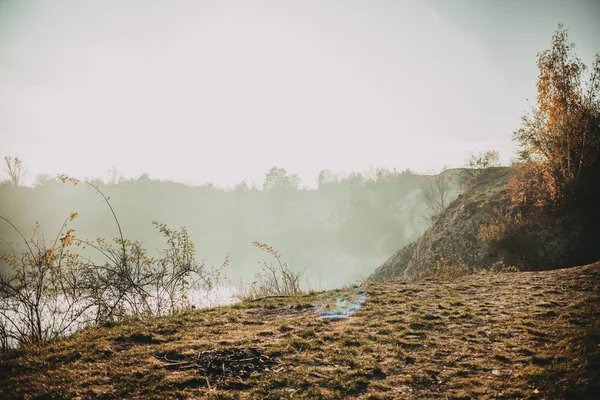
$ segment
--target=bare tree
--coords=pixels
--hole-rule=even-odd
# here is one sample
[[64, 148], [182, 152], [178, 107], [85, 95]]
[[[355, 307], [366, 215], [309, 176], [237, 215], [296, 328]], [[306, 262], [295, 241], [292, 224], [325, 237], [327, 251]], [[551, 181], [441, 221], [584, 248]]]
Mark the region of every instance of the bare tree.
[[12, 185], [17, 186], [21, 186], [26, 176], [24, 167], [21, 160], [17, 157], [6, 156], [4, 159], [6, 164], [5, 170], [9, 176], [9, 181]]
[[452, 175], [446, 166], [444, 167], [440, 173], [429, 178], [421, 187], [423, 199], [428, 210], [432, 216], [438, 215], [440, 213], [445, 209], [449, 201], [449, 193]]
[[55, 181], [55, 177], [49, 174], [37, 174], [34, 181], [34, 186], [42, 186], [50, 182]]
[[111, 185], [116, 185], [120, 183], [122, 179], [122, 175], [120, 171], [115, 166], [111, 166], [111, 167], [107, 172], [106, 184]]

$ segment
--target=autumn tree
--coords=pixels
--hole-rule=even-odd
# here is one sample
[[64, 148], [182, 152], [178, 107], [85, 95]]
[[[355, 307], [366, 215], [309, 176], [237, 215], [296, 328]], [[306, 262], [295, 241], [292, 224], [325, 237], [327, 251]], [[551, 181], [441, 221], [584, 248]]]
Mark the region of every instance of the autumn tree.
[[[576, 198], [584, 195], [582, 189], [597, 180], [600, 148], [600, 52], [596, 56], [588, 75], [587, 83], [584, 83], [587, 66], [576, 56], [574, 43], [570, 42], [568, 30], [560, 24], [553, 36], [550, 48], [538, 54], [537, 105], [522, 120], [522, 127], [514, 133], [514, 138], [520, 146], [520, 159], [527, 164], [521, 168], [520, 186], [518, 181], [513, 183], [513, 192], [518, 194], [520, 201], [529, 202], [534, 196], [540, 205], [547, 201], [558, 203], [569, 198]], [[537, 193], [528, 193], [532, 187]], [[530, 182], [539, 182], [535, 187]]]

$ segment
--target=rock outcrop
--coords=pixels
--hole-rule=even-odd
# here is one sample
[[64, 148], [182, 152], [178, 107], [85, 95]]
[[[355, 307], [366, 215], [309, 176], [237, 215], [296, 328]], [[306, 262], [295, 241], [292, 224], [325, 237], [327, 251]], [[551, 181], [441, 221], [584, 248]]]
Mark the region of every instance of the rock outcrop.
[[[392, 278], [413, 281], [434, 268], [441, 256], [445, 262], [466, 266], [469, 271], [488, 269], [501, 260], [507, 265], [513, 265], [523, 270], [545, 270], [558, 268], [567, 265], [576, 265], [596, 261], [594, 249], [590, 249], [590, 240], [582, 240], [591, 234], [584, 229], [586, 214], [575, 210], [538, 210], [522, 216], [511, 208], [507, 185], [510, 170], [507, 166], [486, 169], [464, 193], [458, 196], [442, 213], [435, 217], [431, 225], [417, 241], [399, 250], [373, 272], [369, 279], [375, 281], [381, 281]], [[484, 225], [504, 232], [500, 240], [491, 245], [483, 239], [480, 230]]]
[[500, 209], [508, 205], [508, 199], [506, 185], [508, 178], [508, 167], [498, 167], [485, 170], [475, 184], [460, 195], [439, 215], [435, 217], [432, 224], [416, 242], [405, 247], [397, 252], [385, 262], [371, 275], [369, 279], [379, 281], [391, 278], [398, 278], [408, 281], [414, 281], [423, 270], [431, 266], [437, 255], [444, 255], [451, 256], [455, 260], [459, 258], [466, 264], [470, 266], [477, 266], [490, 265], [495, 261], [486, 249], [478, 234], [480, 225], [488, 220]]

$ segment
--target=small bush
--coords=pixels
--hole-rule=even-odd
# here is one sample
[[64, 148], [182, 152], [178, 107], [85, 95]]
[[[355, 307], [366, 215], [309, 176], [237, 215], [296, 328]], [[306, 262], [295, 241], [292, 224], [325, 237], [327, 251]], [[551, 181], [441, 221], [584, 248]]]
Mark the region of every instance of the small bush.
[[[158, 257], [149, 257], [141, 244], [124, 238], [117, 218], [107, 197], [94, 185], [84, 182], [95, 189], [104, 199], [113, 214], [120, 235], [110, 243], [101, 238], [86, 240], [78, 238], [74, 229], [68, 228], [68, 223], [78, 216], [75, 211], [66, 219], [61, 230], [54, 239], [46, 238], [38, 223], [34, 229], [33, 236], [28, 239], [7, 219], [0, 215], [0, 220], [10, 225], [20, 236], [22, 243], [7, 242], [9, 253], [0, 255], [0, 261], [7, 266], [6, 271], [0, 271], [0, 349], [23, 346], [31, 343], [53, 340], [72, 333], [78, 329], [89, 325], [122, 320], [131, 317], [140, 318], [173, 313], [190, 305], [187, 296], [188, 291], [195, 289], [210, 290], [219, 278], [219, 270], [208, 270], [203, 263], [196, 262], [194, 245], [184, 227], [179, 231], [169, 229], [164, 224], [154, 223], [167, 242], [167, 246]], [[58, 176], [64, 182], [68, 180], [76, 186], [80, 181], [65, 176]], [[81, 253], [79, 249], [89, 249], [95, 256]]]
[[499, 153], [495, 150], [491, 150], [484, 153], [472, 154], [466, 161], [465, 169], [462, 170], [459, 176], [459, 184], [464, 189], [471, 185], [476, 184], [479, 178], [484, 172], [487, 169], [491, 167], [495, 167], [500, 165], [499, 160]]
[[508, 193], [512, 207], [522, 210], [539, 209], [546, 209], [555, 205], [559, 197], [559, 188], [554, 175], [552, 174], [547, 165], [537, 162], [527, 162], [523, 163], [518, 163], [512, 166], [508, 182]]
[[302, 272], [293, 270], [286, 262], [282, 262], [280, 253], [275, 250], [272, 246], [255, 241], [253, 245], [265, 251], [274, 257], [278, 264], [270, 263], [266, 261], [262, 262], [263, 267], [260, 273], [255, 274], [256, 280], [249, 285], [242, 287], [241, 292], [237, 297], [243, 301], [253, 300], [259, 298], [271, 296], [294, 296], [303, 293], [300, 284], [300, 279], [304, 276]]
[[493, 273], [507, 273], [520, 272], [520, 270], [518, 267], [511, 265], [507, 265], [502, 261], [497, 261], [491, 266], [489, 271]]
[[521, 238], [519, 234], [526, 223], [520, 212], [503, 209], [500, 209], [495, 215], [491, 217], [487, 223], [480, 225], [478, 235], [485, 245], [493, 251], [493, 253], [497, 253], [503, 247], [513, 248]]
[[473, 269], [464, 262], [461, 257], [453, 257], [443, 254], [436, 254], [433, 258], [433, 262], [429, 267], [424, 269], [419, 275], [419, 279], [451, 280], [454, 280], [458, 278], [472, 273]]

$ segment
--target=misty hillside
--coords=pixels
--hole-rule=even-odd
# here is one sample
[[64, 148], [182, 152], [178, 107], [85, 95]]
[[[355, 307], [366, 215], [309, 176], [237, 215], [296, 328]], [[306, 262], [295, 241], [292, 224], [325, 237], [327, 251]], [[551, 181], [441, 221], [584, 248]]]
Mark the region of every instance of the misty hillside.
[[0, 394], [3, 399], [32, 398], [109, 398], [306, 399], [459, 399], [482, 398], [511, 399], [592, 399], [600, 396], [600, 263], [586, 266], [552, 271], [490, 274], [465, 277], [454, 282], [378, 283], [289, 298], [272, 298], [217, 308], [186, 311], [175, 315], [148, 320], [106, 324], [84, 330], [68, 338], [44, 346], [32, 346], [0, 355]]
[[533, 210], [526, 214], [513, 206], [509, 186], [509, 179], [516, 174], [516, 167], [495, 167], [485, 169], [480, 176], [442, 211], [434, 217], [431, 226], [415, 241], [402, 247], [372, 273], [368, 279], [379, 281], [395, 278], [412, 281], [429, 276], [458, 275], [471, 273], [481, 270], [499, 269], [511, 267], [521, 270], [546, 270], [596, 261], [600, 256], [600, 249], [594, 215], [588, 202], [567, 208]]
[[[247, 281], [258, 271], [257, 263], [263, 255], [251, 246], [252, 241], [267, 243], [277, 248], [294, 269], [305, 272], [313, 289], [324, 288], [352, 282], [367, 275], [399, 247], [416, 239], [429, 224], [431, 212], [423, 203], [421, 192], [422, 185], [435, 177], [414, 174], [408, 171], [400, 173], [381, 170], [370, 179], [358, 173], [340, 179], [325, 171], [317, 189], [300, 189], [293, 175], [275, 167], [265, 179], [265, 191], [242, 184], [231, 190], [224, 190], [209, 186], [190, 186], [180, 183], [150, 179], [146, 176], [111, 184], [96, 182], [110, 200], [126, 238], [139, 241], [150, 251], [162, 247], [162, 239], [151, 222], [156, 220], [172, 228], [187, 227], [199, 258], [206, 258], [209, 265], [220, 265], [228, 253], [231, 267], [223, 273]], [[55, 237], [66, 218], [73, 212], [79, 213], [77, 219], [70, 224], [78, 237], [92, 239], [98, 237], [110, 240], [119, 234], [109, 209], [102, 199], [92, 188], [82, 185], [75, 186], [51, 179], [32, 187], [17, 187], [7, 184], [0, 185], [0, 214], [28, 236], [38, 220], [45, 235]], [[19, 237], [7, 223], [1, 223], [0, 238], [9, 241]], [[457, 188], [455, 183], [447, 194], [449, 198], [456, 196]]]

